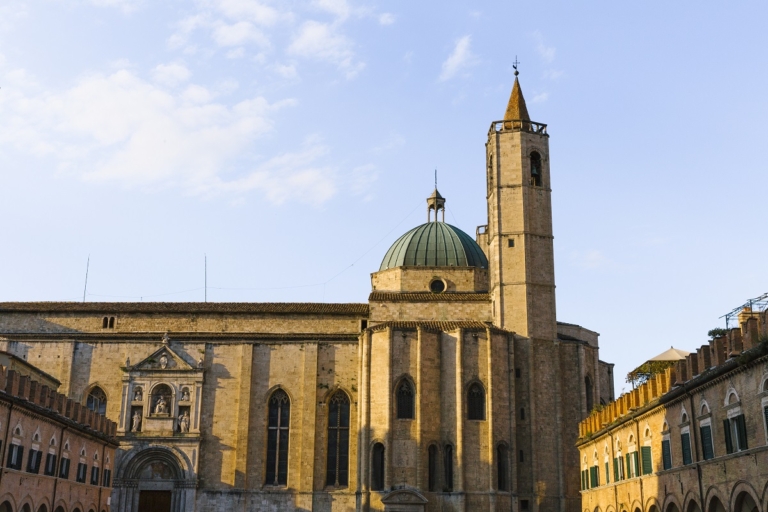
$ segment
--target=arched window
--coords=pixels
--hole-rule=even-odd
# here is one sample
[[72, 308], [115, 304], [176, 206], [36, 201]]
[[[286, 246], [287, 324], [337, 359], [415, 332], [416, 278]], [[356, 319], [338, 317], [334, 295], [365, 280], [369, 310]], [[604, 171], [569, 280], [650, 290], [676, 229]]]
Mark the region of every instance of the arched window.
[[371, 467], [371, 490], [381, 491], [384, 490], [385, 482], [385, 446], [381, 443], [375, 443], [372, 450]]
[[290, 406], [290, 400], [285, 391], [279, 389], [273, 393], [269, 400], [268, 411], [268, 424], [266, 485], [287, 485]]
[[339, 487], [348, 485], [349, 449], [350, 403], [348, 396], [342, 391], [337, 391], [331, 399], [329, 406], [328, 441], [327, 464], [327, 476], [326, 485]]
[[453, 450], [451, 444], [446, 444], [444, 448], [444, 458], [443, 462], [444, 470], [444, 491], [449, 492], [453, 491]]
[[438, 452], [438, 447], [433, 444], [428, 447], [428, 490], [433, 493], [437, 487], [437, 474]]
[[586, 403], [587, 413], [591, 413], [591, 412], [594, 407], [594, 398], [593, 393], [594, 393], [592, 380], [589, 376], [585, 376], [585, 383]]
[[509, 482], [508, 459], [508, 450], [507, 446], [503, 444], [499, 444], [497, 447], [497, 482], [499, 491], [509, 491]]
[[471, 384], [467, 393], [468, 420], [485, 420], [485, 392], [481, 384], [476, 382]]
[[530, 167], [531, 175], [530, 184], [534, 186], [542, 186], [542, 165], [540, 153], [533, 151], [530, 156]]
[[94, 387], [90, 392], [87, 397], [86, 404], [87, 408], [95, 412], [103, 415], [106, 414], [106, 406], [107, 400], [105, 392], [99, 387]]
[[397, 389], [397, 419], [414, 419], [415, 415], [414, 412], [414, 390], [412, 385], [407, 379], [403, 379]]

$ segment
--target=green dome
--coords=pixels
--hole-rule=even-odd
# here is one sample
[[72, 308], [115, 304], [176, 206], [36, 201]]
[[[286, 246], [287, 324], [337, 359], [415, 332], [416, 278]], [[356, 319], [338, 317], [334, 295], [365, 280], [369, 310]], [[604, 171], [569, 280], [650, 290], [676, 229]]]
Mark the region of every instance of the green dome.
[[471, 267], [488, 268], [487, 258], [480, 247], [469, 235], [457, 228], [443, 222], [430, 222], [412, 229], [398, 239], [387, 252], [380, 266], [380, 270], [404, 266], [459, 267]]

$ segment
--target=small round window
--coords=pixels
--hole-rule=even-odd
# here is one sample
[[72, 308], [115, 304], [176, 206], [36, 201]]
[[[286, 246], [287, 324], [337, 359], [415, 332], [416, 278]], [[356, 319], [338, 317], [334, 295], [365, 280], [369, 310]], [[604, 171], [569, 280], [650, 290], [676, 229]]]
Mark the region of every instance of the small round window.
[[430, 282], [429, 287], [431, 292], [436, 293], [441, 293], [446, 290], [446, 285], [444, 281], [441, 279], [434, 279]]

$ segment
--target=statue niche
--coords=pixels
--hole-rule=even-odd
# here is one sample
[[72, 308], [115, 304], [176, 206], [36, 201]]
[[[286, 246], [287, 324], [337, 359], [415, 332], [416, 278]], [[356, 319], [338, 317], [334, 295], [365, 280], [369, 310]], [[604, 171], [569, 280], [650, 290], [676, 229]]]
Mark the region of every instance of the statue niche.
[[172, 401], [173, 393], [170, 387], [164, 384], [161, 384], [153, 388], [151, 398], [151, 408], [150, 413], [154, 416], [170, 416], [172, 412]]

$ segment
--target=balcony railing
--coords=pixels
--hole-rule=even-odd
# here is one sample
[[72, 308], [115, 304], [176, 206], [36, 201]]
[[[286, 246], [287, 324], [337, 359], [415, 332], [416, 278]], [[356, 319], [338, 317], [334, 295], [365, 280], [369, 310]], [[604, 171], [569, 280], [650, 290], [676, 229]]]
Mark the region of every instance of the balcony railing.
[[547, 124], [524, 120], [502, 120], [492, 122], [489, 133], [512, 132], [525, 132], [548, 136], [547, 131]]

